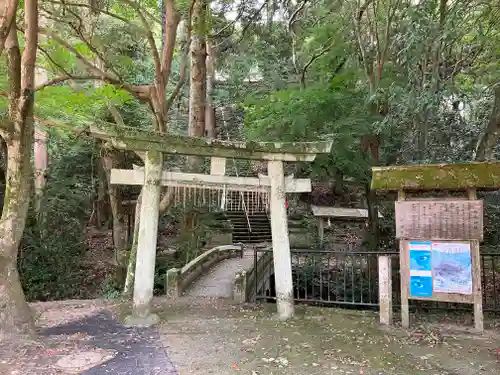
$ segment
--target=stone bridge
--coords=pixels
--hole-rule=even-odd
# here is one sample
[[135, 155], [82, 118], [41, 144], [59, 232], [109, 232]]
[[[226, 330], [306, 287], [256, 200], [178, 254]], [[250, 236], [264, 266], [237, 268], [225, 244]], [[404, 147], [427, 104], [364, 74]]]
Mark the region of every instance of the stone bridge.
[[253, 299], [255, 290], [255, 275], [258, 274], [257, 285], [260, 290], [268, 280], [273, 268], [271, 252], [258, 252], [257, 267], [256, 266], [255, 251], [259, 245], [247, 246], [239, 245], [218, 246], [205, 252], [181, 269], [172, 269], [167, 272], [166, 285], [167, 293], [173, 297], [187, 296], [194, 297], [229, 298], [233, 298], [238, 301], [243, 302]]

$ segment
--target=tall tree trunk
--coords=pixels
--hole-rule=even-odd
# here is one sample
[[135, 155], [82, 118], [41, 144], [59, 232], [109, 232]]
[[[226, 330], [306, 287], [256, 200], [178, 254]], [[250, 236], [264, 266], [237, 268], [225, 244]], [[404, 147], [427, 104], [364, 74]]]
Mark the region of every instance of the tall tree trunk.
[[[47, 132], [39, 126], [35, 125], [34, 163], [35, 183], [35, 212], [40, 213], [43, 192], [46, 184], [46, 176], [48, 165], [48, 150], [47, 146], [48, 136]], [[46, 70], [40, 67], [35, 67], [35, 85], [43, 84], [47, 79], [47, 74]], [[40, 27], [45, 27], [46, 20], [40, 17], [39, 21]]]
[[216, 123], [215, 112], [215, 108], [213, 104], [214, 87], [215, 73], [215, 52], [211, 41], [207, 39], [206, 45], [206, 49], [207, 53], [206, 58], [206, 95], [205, 118], [205, 133], [206, 137], [211, 138], [215, 138], [215, 129]]
[[190, 51], [190, 83], [189, 118], [189, 127], [188, 132], [190, 136], [201, 137], [205, 136], [205, 113], [206, 91], [206, 79], [207, 75], [206, 66], [206, 17], [207, 5], [205, 0], [195, 0], [193, 9], [192, 20], [193, 28], [191, 36]]
[[[189, 113], [188, 135], [196, 137], [205, 137], [205, 115], [206, 93], [206, 20], [207, 5], [205, 0], [195, 0], [192, 13], [192, 29], [190, 45], [190, 80]], [[188, 157], [188, 169], [192, 171], [198, 171], [203, 161], [202, 157]]]
[[[2, 130], [2, 137], [6, 140], [8, 157], [6, 170], [7, 176], [5, 200], [0, 223], [0, 332], [27, 333], [34, 333], [34, 322], [22, 289], [17, 268], [17, 262], [18, 252], [24, 230], [27, 217], [33, 172], [31, 157], [33, 149], [34, 129], [33, 117], [34, 101], [34, 76], [38, 37], [38, 7], [37, 0], [25, 0], [24, 7], [24, 49], [21, 57], [17, 36], [17, 29], [9, 26], [9, 32], [5, 42], [9, 88], [8, 122], [6, 130]], [[0, 30], [5, 25], [1, 25], [5, 20], [0, 19]]]
[[492, 160], [493, 156], [494, 149], [498, 142], [500, 135], [500, 85], [497, 85], [494, 90], [494, 101], [492, 110], [490, 115], [489, 120], [483, 135], [479, 141], [476, 148], [474, 157], [476, 161]]

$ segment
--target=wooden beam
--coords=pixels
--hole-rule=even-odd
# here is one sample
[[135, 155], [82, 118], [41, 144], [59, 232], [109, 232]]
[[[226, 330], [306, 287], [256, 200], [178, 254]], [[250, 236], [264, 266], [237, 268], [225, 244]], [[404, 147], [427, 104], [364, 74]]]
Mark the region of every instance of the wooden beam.
[[192, 155], [257, 160], [276, 160], [293, 162], [302, 161], [312, 162], [318, 153], [330, 153], [333, 141], [305, 142], [241, 142], [223, 141], [214, 139], [198, 138], [179, 135], [161, 134], [155, 132], [125, 127], [118, 127], [114, 124], [90, 125], [88, 132], [91, 136], [110, 142], [116, 149], [125, 149], [137, 151], [157, 151], [169, 154]]
[[[221, 189], [225, 186], [227, 190], [248, 191], [269, 191], [271, 183], [269, 176], [259, 178], [251, 177], [238, 177], [219, 175], [210, 175], [190, 173], [172, 172], [163, 171], [162, 176], [162, 186], [178, 186], [206, 188], [213, 188], [219, 186]], [[144, 185], [144, 170], [111, 169], [110, 184], [127, 185]], [[290, 193], [311, 192], [311, 183], [310, 179], [293, 179], [285, 178], [285, 190]]]
[[372, 168], [372, 179], [371, 188], [375, 190], [387, 191], [410, 190], [462, 190], [472, 188], [487, 190], [497, 190], [500, 186], [500, 162], [473, 162], [475, 163], [412, 165], [405, 166], [375, 167]]

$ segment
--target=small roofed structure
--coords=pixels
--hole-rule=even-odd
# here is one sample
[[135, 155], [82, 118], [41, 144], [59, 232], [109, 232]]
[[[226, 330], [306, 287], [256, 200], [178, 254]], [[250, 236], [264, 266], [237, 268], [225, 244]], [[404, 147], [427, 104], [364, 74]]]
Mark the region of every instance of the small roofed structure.
[[497, 190], [500, 185], [500, 162], [480, 162], [449, 164], [437, 164], [411, 165], [384, 167], [373, 167], [372, 172], [371, 189], [381, 191], [417, 191], [440, 190], [461, 190], [473, 188], [479, 190]]
[[[324, 241], [324, 233], [325, 227], [330, 227], [331, 220], [355, 222], [356, 229], [358, 230], [363, 229], [368, 218], [368, 210], [360, 208], [349, 208], [326, 206], [321, 206], [311, 205], [311, 210], [313, 214], [317, 219], [318, 227], [318, 235], [321, 241]], [[379, 218], [383, 217], [381, 213], [378, 211]]]

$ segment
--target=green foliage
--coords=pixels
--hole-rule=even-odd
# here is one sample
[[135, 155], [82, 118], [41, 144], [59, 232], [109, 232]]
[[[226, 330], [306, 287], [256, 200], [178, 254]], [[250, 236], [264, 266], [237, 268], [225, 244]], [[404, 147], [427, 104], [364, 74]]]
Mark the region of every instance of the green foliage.
[[216, 206], [212, 210], [205, 208], [190, 207], [188, 200], [186, 207], [175, 207], [171, 208], [168, 215], [165, 219], [180, 230], [177, 237], [176, 246], [180, 253], [179, 257], [183, 265], [188, 263], [200, 254], [205, 244], [213, 235], [219, 231], [218, 224], [219, 215]]
[[309, 86], [305, 89], [293, 89], [277, 92], [262, 98], [252, 99], [245, 104], [246, 114], [246, 125], [247, 135], [250, 139], [294, 141], [310, 141], [327, 138], [334, 141], [331, 155], [319, 155], [312, 166], [312, 176], [322, 178], [332, 176], [332, 164], [345, 174], [357, 177], [361, 177], [365, 175], [367, 165], [359, 150], [359, 139], [369, 131], [373, 118], [367, 111], [364, 101], [365, 94], [353, 87], [353, 74], [345, 74], [334, 79], [331, 85], [321, 85]]
[[19, 266], [22, 283], [28, 300], [48, 300], [70, 298], [85, 298], [87, 291], [82, 287], [85, 281], [92, 279], [93, 275], [86, 274], [85, 265], [85, 229], [91, 208], [90, 202], [93, 191], [91, 178], [93, 151], [92, 144], [54, 137], [51, 140], [51, 153], [52, 159], [48, 182], [41, 205], [42, 209], [38, 217], [32, 212], [24, 233], [19, 259]]

